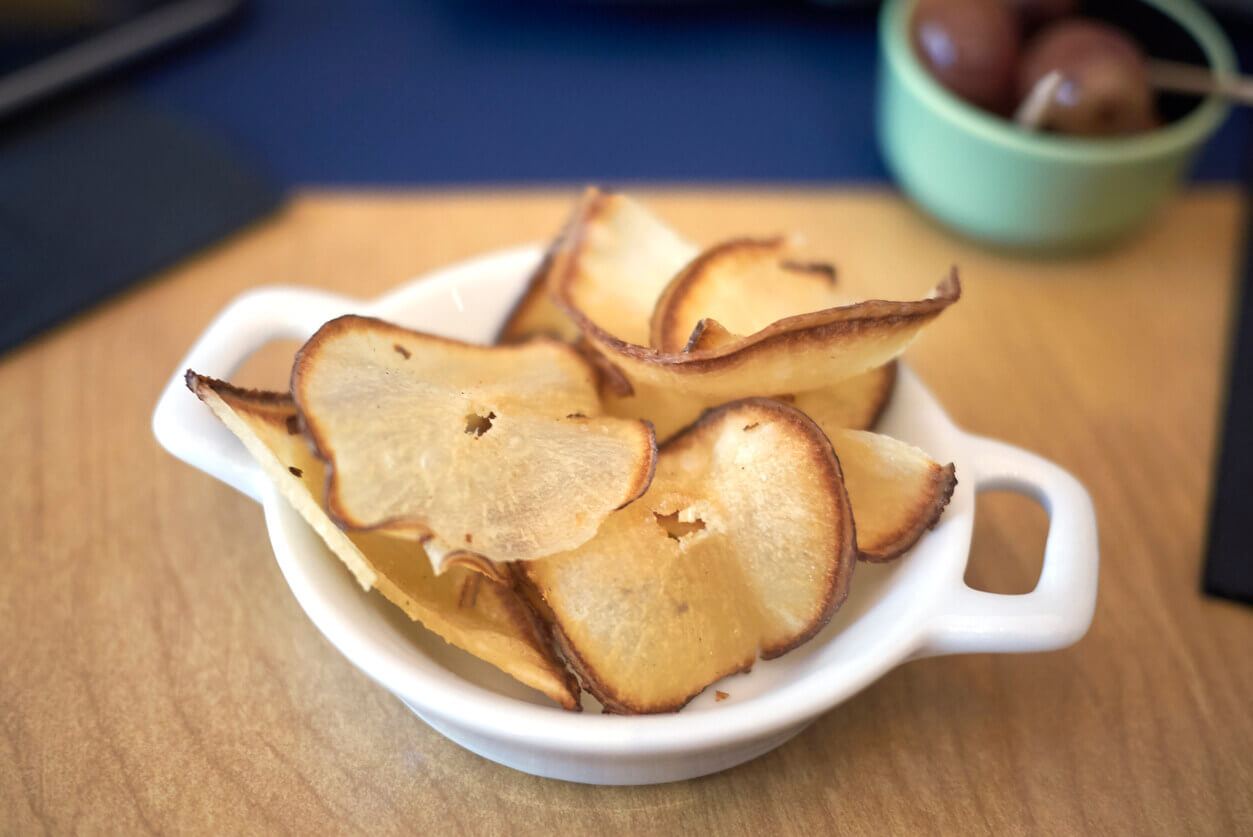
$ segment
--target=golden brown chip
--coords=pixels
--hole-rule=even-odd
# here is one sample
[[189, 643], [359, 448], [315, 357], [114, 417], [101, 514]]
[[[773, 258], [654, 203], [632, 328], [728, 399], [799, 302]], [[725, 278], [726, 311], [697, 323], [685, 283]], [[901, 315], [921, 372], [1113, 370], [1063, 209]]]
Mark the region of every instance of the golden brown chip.
[[[895, 376], [894, 362], [827, 389], [775, 398], [796, 407], [814, 420], [830, 439], [843, 468], [857, 528], [859, 556], [868, 561], [886, 561], [900, 556], [937, 522], [956, 485], [953, 465], [939, 466], [917, 448], [880, 434], [851, 432], [871, 428], [889, 399]], [[694, 396], [641, 387], [631, 398], [606, 398], [606, 407], [612, 414], [649, 419], [654, 423], [659, 438], [666, 440], [692, 422], [706, 407]]]
[[704, 397], [660, 387], [645, 385], [638, 385], [631, 388], [625, 396], [606, 391], [602, 392], [602, 403], [607, 414], [624, 418], [648, 420], [653, 425], [657, 439], [664, 442], [699, 418], [704, 411], [723, 402], [723, 399]]
[[[650, 336], [640, 316], [661, 293], [657, 278], [680, 262], [679, 248], [673, 247], [674, 233], [621, 196], [592, 192], [580, 203], [553, 253], [547, 284], [555, 303], [567, 314], [587, 340], [621, 370], [636, 389], [644, 385], [724, 400], [764, 392], [802, 392], [820, 389], [887, 363], [904, 351], [924, 326], [960, 297], [960, 284], [954, 271], [924, 299], [903, 302], [872, 300], [785, 317], [737, 340], [707, 350], [663, 352], [645, 345]], [[641, 253], [667, 253], [671, 258], [644, 257]], [[709, 293], [710, 283], [702, 280], [698, 285]], [[622, 222], [628, 208], [633, 222]], [[734, 272], [714, 271], [714, 276], [726, 276]], [[691, 332], [682, 332], [682, 346]]]
[[629, 197], [589, 189], [554, 247], [548, 267], [548, 293], [564, 295], [565, 303], [558, 306], [568, 313], [567, 306], [573, 306], [612, 337], [630, 343], [648, 344], [649, 322], [658, 297], [679, 271], [698, 254], [697, 248], [680, 238], [674, 231]]
[[608, 518], [595, 538], [575, 550], [519, 566], [550, 608], [556, 636], [569, 663], [609, 711], [627, 713], [675, 711], [724, 675], [749, 669], [758, 657], [777, 657], [817, 634], [844, 600], [855, 561], [854, 529], [838, 463], [823, 432], [804, 414], [775, 400], [749, 399], [713, 410], [663, 449], [652, 486], [643, 498]]
[[[682, 340], [682, 352], [719, 349], [770, 323], [804, 312], [848, 303], [835, 288], [834, 269], [824, 265], [798, 265], [781, 258], [783, 243], [778, 239], [760, 241], [739, 239], [707, 251], [690, 264], [663, 293], [653, 317], [654, 347], [669, 351]], [[840, 428], [871, 429], [886, 406], [894, 389], [896, 360], [825, 388], [795, 394], [780, 394], [772, 396], [795, 405], [828, 431]], [[679, 417], [682, 396], [667, 397], [656, 387], [640, 386], [641, 391], [665, 420]], [[610, 412], [652, 419], [641, 400], [635, 410], [610, 407]], [[654, 421], [659, 436], [664, 439], [671, 430], [670, 424]], [[686, 340], [681, 336], [693, 319], [695, 324]]]
[[375, 587], [414, 620], [452, 644], [488, 662], [569, 709], [579, 709], [577, 685], [552, 652], [543, 629], [524, 600], [514, 590], [465, 567], [454, 566], [436, 577], [420, 543], [375, 533], [344, 534], [330, 519], [320, 504], [326, 477], [323, 463], [316, 458], [296, 426], [296, 408], [288, 395], [250, 391], [188, 372], [187, 384], [242, 442], [280, 492], [350, 570], [365, 589]]
[[800, 392], [826, 387], [884, 364], [901, 354], [929, 322], [960, 297], [960, 284], [954, 272], [925, 299], [911, 302], [870, 301], [783, 319], [762, 330], [712, 350], [666, 354], [615, 339], [572, 308], [566, 308], [588, 340], [622, 370], [634, 387], [648, 385], [719, 398], [734, 398], [749, 392], [775, 391]]
[[[729, 342], [730, 335], [750, 335], [786, 317], [846, 305], [853, 301], [838, 291], [833, 269], [826, 265], [799, 264], [786, 258], [786, 242], [782, 237], [766, 239], [736, 239], [716, 245], [696, 257], [673, 279], [657, 299], [650, 321], [650, 346], [663, 353], [712, 349]], [[700, 343], [688, 346], [695, 327], [707, 318], [717, 321], [701, 329], [711, 329]]]
[[731, 332], [717, 321], [711, 318], [706, 317], [699, 320], [681, 350], [684, 352], [707, 351], [719, 348], [740, 339], [740, 336]]
[[954, 464], [941, 466], [920, 450], [906, 443], [884, 435], [852, 430], [828, 430], [828, 435], [841, 464], [856, 524], [859, 558], [879, 563], [898, 557], [915, 544], [926, 531], [936, 525], [956, 486]]
[[812, 418], [829, 435], [837, 429], [868, 430], [874, 427], [890, 400], [894, 389], [897, 370], [897, 360], [847, 379], [831, 387], [792, 395], [780, 395], [775, 397], [792, 404]]
[[418, 333], [377, 320], [349, 315], [325, 324], [298, 353], [291, 388], [308, 434], [331, 471], [326, 503], [333, 519], [345, 529], [431, 535], [452, 546], [472, 541], [472, 550], [497, 561], [529, 560], [573, 548], [590, 539], [606, 516], [645, 492], [657, 457], [652, 428], [645, 422], [601, 416], [594, 369], [571, 346], [548, 339], [512, 346], [477, 346]]
[[546, 336], [569, 342], [577, 341], [581, 334], [573, 323], [553, 302], [547, 290], [547, 281], [553, 258], [551, 247], [539, 265], [528, 280], [525, 290], [499, 330], [495, 343], [517, 343], [536, 336]]
[[[844, 428], [861, 430], [872, 429], [890, 400], [896, 376], [896, 362], [894, 361], [827, 388], [806, 393], [773, 395], [775, 399], [794, 405], [812, 418], [826, 431]], [[706, 410], [723, 402], [719, 397], [705, 397], [648, 385], [638, 385], [629, 395], [621, 396], [606, 391], [603, 395], [604, 410], [610, 415], [648, 420], [653, 424], [658, 439], [664, 441], [693, 422]]]

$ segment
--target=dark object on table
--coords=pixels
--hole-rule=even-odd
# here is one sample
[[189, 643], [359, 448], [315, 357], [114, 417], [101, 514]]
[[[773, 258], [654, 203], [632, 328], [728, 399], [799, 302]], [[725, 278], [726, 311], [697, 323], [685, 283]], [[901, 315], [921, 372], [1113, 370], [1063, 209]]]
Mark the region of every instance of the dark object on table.
[[1062, 81], [1037, 127], [1066, 134], [1099, 136], [1127, 134], [1150, 130], [1158, 124], [1147, 62], [1137, 43], [1122, 30], [1103, 22], [1081, 18], [1070, 18], [1050, 25], [1028, 42], [1017, 70], [1016, 102], [1023, 102], [1045, 75], [1054, 72], [1060, 73]]
[[1082, 136], [1114, 136], [1147, 132], [1189, 114], [1204, 99], [1189, 88], [1186, 95], [1154, 90], [1153, 62], [1172, 61], [1206, 70], [1214, 61], [1199, 42], [1213, 39], [1216, 29], [1203, 10], [1184, 0], [1176, 7], [1166, 0], [1129, 4], [1121, 0], [1089, 0], [1083, 4], [1083, 16], [1059, 16], [1044, 24], [1030, 14], [1063, 13], [1067, 4], [1003, 0], [919, 0], [910, 17], [910, 38], [919, 61], [937, 82], [968, 103], [1032, 129]]
[[[1207, 594], [1253, 603], [1253, 214], [1247, 211], [1241, 287], [1237, 289], [1238, 298], [1228, 373], [1227, 403], [1215, 478], [1203, 588]], [[1249, 195], [1253, 195], [1253, 163], [1251, 159], [1246, 180]]]
[[87, 0], [59, 8], [41, 8], [41, 2], [0, 3], [0, 117], [5, 117], [34, 103], [223, 22], [237, 11], [243, 0], [136, 0], [122, 3]]
[[1012, 105], [1014, 71], [1018, 60], [1020, 41], [1018, 23], [1003, 0], [921, 0], [913, 12], [911, 23], [912, 42], [919, 59], [937, 81], [962, 99], [994, 113], [1006, 114]]
[[197, 130], [125, 98], [105, 97], [82, 101], [81, 97], [0, 132], [0, 344], [0, 352], [126, 286], [223, 237], [276, 208], [281, 196], [278, 189]]

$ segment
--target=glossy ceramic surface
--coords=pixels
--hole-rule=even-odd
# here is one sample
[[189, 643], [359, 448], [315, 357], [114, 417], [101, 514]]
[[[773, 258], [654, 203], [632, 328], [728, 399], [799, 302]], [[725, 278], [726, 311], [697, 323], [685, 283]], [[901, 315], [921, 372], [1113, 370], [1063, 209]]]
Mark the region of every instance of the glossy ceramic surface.
[[[923, 447], [939, 460], [956, 462], [959, 485], [942, 520], [909, 554], [893, 564], [858, 566], [848, 601], [820, 636], [781, 659], [759, 662], [750, 674], [732, 676], [716, 685], [731, 697], [715, 703], [712, 686], [679, 714], [631, 717], [601, 715], [589, 696], [582, 714], [565, 712], [492, 667], [452, 647], [414, 623], [376, 593], [364, 593], [316, 535], [282, 499], [238, 442], [182, 384], [185, 368], [227, 379], [247, 356], [273, 338], [306, 338], [328, 319], [348, 312], [374, 315], [442, 335], [477, 341], [490, 339], [540, 257], [540, 248], [526, 247], [476, 259], [402, 286], [379, 300], [363, 301], [296, 288], [264, 288], [239, 297], [211, 324], [173, 374], [153, 416], [154, 431], [160, 443], [177, 456], [261, 502], [275, 555], [292, 591], [314, 624], [354, 664], [399, 697], [431, 726], [479, 755], [530, 773], [580, 782], [638, 784], [673, 781], [721, 770], [760, 755], [800, 732], [807, 724], [894, 667], [912, 658], [948, 653], [1041, 651], [1072, 644], [1086, 632], [1095, 604], [1098, 556], [1095, 515], [1087, 491], [1065, 471], [1029, 453], [966, 433], [955, 427], [917, 377], [905, 368], [880, 430]], [[1051, 520], [1041, 579], [1031, 594], [1006, 597], [975, 591], [963, 583], [973, 524], [975, 491], [989, 489], [1020, 491], [1045, 505]]]

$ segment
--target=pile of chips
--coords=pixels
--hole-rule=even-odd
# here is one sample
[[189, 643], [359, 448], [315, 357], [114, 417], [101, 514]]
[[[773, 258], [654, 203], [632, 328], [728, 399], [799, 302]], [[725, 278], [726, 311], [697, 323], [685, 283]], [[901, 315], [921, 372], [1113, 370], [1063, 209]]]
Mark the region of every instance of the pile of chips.
[[869, 431], [892, 397], [896, 356], [961, 293], [955, 274], [914, 301], [858, 300], [844, 295], [831, 266], [793, 261], [785, 239], [734, 239], [700, 251], [628, 197], [591, 191], [579, 203], [491, 347], [462, 343], [366, 317], [346, 316], [326, 323], [295, 356], [289, 393], [256, 392], [188, 372], [188, 385], [245, 445], [287, 499], [367, 589], [374, 587], [426, 628], [573, 710], [580, 709], [580, 684], [611, 713], [675, 712], [712, 683], [801, 645], [822, 629], [847, 596], [855, 562], [896, 559], [937, 522], [955, 487], [954, 470], [901, 441]]

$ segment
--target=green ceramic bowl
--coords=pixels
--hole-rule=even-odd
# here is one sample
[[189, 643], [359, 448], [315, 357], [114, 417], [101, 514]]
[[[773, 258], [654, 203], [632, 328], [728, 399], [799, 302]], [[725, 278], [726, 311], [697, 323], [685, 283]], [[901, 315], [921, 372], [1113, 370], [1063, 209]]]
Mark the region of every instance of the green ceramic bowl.
[[[879, 21], [880, 54], [877, 129], [880, 151], [903, 190], [928, 212], [960, 232], [991, 243], [1030, 249], [1079, 249], [1104, 243], [1141, 224], [1180, 182], [1197, 151], [1224, 120], [1229, 106], [1211, 96], [1187, 115], [1156, 130], [1124, 138], [1088, 139], [1029, 132], [960, 100], [936, 82], [916, 58], [910, 42], [908, 24], [917, 0], [886, 0]], [[1231, 44], [1207, 12], [1190, 0], [1143, 0], [1170, 16], [1191, 34], [1217, 72], [1236, 70]]]

